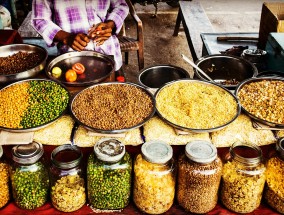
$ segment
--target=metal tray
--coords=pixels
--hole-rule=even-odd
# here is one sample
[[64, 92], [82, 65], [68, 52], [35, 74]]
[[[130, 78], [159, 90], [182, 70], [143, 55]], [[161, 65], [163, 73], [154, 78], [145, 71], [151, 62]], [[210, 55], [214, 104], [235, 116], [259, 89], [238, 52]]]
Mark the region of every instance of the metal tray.
[[[179, 82], [200, 83], [206, 85], [213, 85], [224, 90], [230, 94], [234, 99], [236, 101], [237, 107], [236, 115], [228, 122], [225, 124], [217, 127], [205, 129], [198, 129], [186, 127], [181, 126], [174, 123], [169, 120], [162, 115], [156, 107], [156, 111], [159, 117], [164, 121], [170, 125], [176, 128], [181, 130], [186, 131], [197, 133], [200, 133], [211, 132], [219, 130], [227, 126], [231, 123], [240, 115], [241, 109], [240, 105], [238, 100], [232, 92], [224, 87], [214, 83], [206, 81], [189, 79], [182, 79], [180, 80], [174, 81], [167, 83], [157, 90], [154, 96], [155, 100], [161, 91], [165, 88], [169, 86]], [[216, 107], [211, 107], [214, 108]]]
[[[139, 127], [141, 126], [149, 120], [155, 113], [155, 101], [153, 96], [148, 90], [141, 86], [137, 84], [127, 82], [121, 83], [123, 82], [108, 82], [104, 83], [101, 83], [90, 86], [81, 91], [73, 97], [70, 103], [70, 112], [77, 123], [83, 126], [88, 130], [100, 133], [109, 134], [113, 134], [126, 132]], [[83, 123], [77, 118], [73, 112], [72, 108], [73, 104], [77, 97], [79, 95], [83, 93], [84, 93], [84, 91], [98, 86], [102, 86], [103, 85], [128, 85], [137, 87], [147, 94], [150, 98], [152, 102], [153, 106], [153, 108], [150, 114], [140, 123], [134, 126], [127, 128], [120, 129], [114, 130], [105, 130], [92, 127], [87, 125]]]
[[[235, 94], [238, 99], [238, 93], [242, 88], [243, 87], [247, 84], [254, 82], [258, 82], [264, 80], [272, 81], [275, 80], [284, 82], [284, 78], [278, 77], [272, 77], [267, 76], [265, 77], [251, 78], [244, 81], [239, 84], [235, 91]], [[253, 119], [263, 124], [273, 127], [284, 127], [284, 124], [281, 124], [270, 122], [266, 120], [260, 118], [252, 114], [243, 107], [240, 102], [241, 107], [244, 112]]]
[[[29, 128], [9, 128], [0, 126], [0, 129], [11, 132], [21, 133], [22, 132], [31, 132], [36, 131], [42, 128], [46, 127], [54, 122], [66, 113], [68, 109], [68, 104], [66, 108], [66, 109], [61, 112], [56, 118], [48, 122], [38, 126]], [[54, 81], [46, 79], [45, 79], [26, 79], [28, 80], [23, 80], [10, 84], [9, 85], [5, 87], [0, 90], [0, 94], [5, 89], [11, 86], [19, 84], [24, 82], [37, 81], [42, 81], [55, 82]], [[67, 91], [69, 98], [70, 101], [70, 94], [66, 88], [66, 87], [61, 84], [57, 82], [54, 83], [58, 84], [59, 85]], [[69, 105], [69, 100], [68, 103]]]
[[[46, 68], [45, 71], [48, 77], [65, 85], [74, 86], [86, 86], [101, 82], [102, 81], [111, 75], [112, 72], [114, 72], [114, 67], [115, 63], [112, 57], [93, 51], [82, 51], [80, 52], [70, 52], [60, 55], [51, 61]], [[67, 82], [65, 79], [65, 72], [69, 69], [71, 69], [73, 64], [78, 62], [82, 63], [85, 67], [85, 72], [77, 77], [77, 80], [74, 82]], [[62, 75], [58, 78], [53, 77], [51, 73], [54, 67], [59, 67], [62, 71]]]
[[14, 54], [18, 53], [19, 51], [33, 53], [33, 52], [38, 53], [42, 56], [42, 59], [40, 63], [35, 67], [31, 69], [21, 72], [13, 74], [5, 75], [0, 75], [0, 84], [10, 83], [13, 82], [25, 79], [34, 77], [44, 69], [48, 55], [47, 50], [42, 47], [37, 45], [29, 44], [12, 44], [10, 45], [5, 45], [0, 47], [0, 57], [7, 57]]

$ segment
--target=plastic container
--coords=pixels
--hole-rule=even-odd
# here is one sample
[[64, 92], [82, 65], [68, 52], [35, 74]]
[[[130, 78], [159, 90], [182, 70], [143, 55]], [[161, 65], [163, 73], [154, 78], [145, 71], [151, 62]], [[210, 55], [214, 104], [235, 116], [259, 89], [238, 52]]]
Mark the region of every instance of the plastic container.
[[3, 157], [3, 149], [1, 145], [0, 146], [0, 182], [0, 208], [1, 208], [7, 204], [10, 198], [9, 185], [9, 165], [8, 165]]
[[91, 154], [88, 160], [87, 173], [87, 179], [88, 199], [91, 206], [97, 209], [106, 210], [113, 210], [122, 209], [128, 205], [131, 191], [131, 183], [132, 161], [130, 156], [125, 150], [124, 144], [119, 141], [115, 139], [109, 138], [103, 138], [95, 144], [94, 149], [94, 153]]
[[192, 213], [202, 214], [211, 211], [216, 206], [218, 199], [218, 191], [220, 183], [222, 172], [222, 161], [218, 156], [216, 147], [209, 142], [203, 141], [191, 141], [186, 145], [185, 150], [185, 154], [179, 155], [178, 166], [177, 198], [179, 204], [186, 210]]
[[79, 148], [74, 145], [66, 144], [58, 147], [54, 149], [51, 155], [51, 162], [52, 164], [50, 168], [51, 192], [51, 201], [54, 207], [59, 210], [65, 212], [71, 212], [75, 211], [79, 209], [86, 203], [85, 182], [82, 168], [80, 164], [83, 156]]
[[249, 213], [253, 211], [258, 208], [261, 202], [262, 195], [265, 182], [265, 166], [262, 162], [262, 151], [258, 146], [247, 143], [235, 142], [230, 148], [230, 158], [226, 162], [223, 167], [222, 181], [221, 188], [221, 193], [220, 195], [222, 203], [229, 209], [235, 212], [240, 213]]
[[42, 145], [36, 142], [32, 142], [32, 143], [24, 145], [20, 145], [13, 147], [12, 152], [13, 165], [12, 166], [10, 175], [12, 184], [12, 191], [15, 202], [20, 208], [25, 209], [34, 209], [39, 207], [45, 204], [48, 198], [49, 190], [49, 178], [48, 171], [44, 165], [44, 161], [42, 156], [44, 152]]
[[276, 144], [276, 149], [277, 153], [273, 154], [269, 159], [267, 162], [266, 179], [266, 185], [264, 194], [264, 198], [269, 205], [277, 211], [282, 214], [284, 214], [284, 188], [283, 184], [284, 180], [284, 138], [280, 138]]
[[134, 183], [133, 198], [134, 202], [139, 209], [144, 212], [150, 214], [160, 214], [165, 212], [169, 210], [173, 203], [175, 194], [175, 179], [176, 173], [174, 164], [174, 160], [172, 159], [173, 153], [171, 146], [166, 143], [159, 141], [153, 141], [151, 142], [147, 142], [143, 144], [141, 149], [142, 153], [137, 155], [134, 164]]

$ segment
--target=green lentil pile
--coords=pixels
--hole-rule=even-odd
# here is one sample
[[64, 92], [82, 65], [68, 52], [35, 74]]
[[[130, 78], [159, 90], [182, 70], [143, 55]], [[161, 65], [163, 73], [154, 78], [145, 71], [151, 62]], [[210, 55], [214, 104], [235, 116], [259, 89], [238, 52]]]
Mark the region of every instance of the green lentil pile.
[[92, 153], [88, 160], [87, 175], [87, 179], [88, 197], [90, 204], [94, 207], [98, 209], [113, 210], [117, 209], [121, 209], [128, 206], [131, 189], [131, 180], [132, 162], [129, 154], [125, 153], [124, 157], [118, 163], [112, 164], [107, 164], [99, 160]]
[[42, 125], [51, 121], [57, 118], [66, 108], [68, 104], [69, 98], [68, 92], [58, 84], [50, 81], [36, 80], [26, 82], [22, 82], [18, 84], [13, 85], [1, 91], [0, 92], [0, 111], [1, 117], [0, 122], [0, 126], [7, 128], [12, 128], [16, 129], [21, 128], [30, 128]]
[[44, 205], [48, 198], [49, 190], [49, 178], [48, 173], [44, 166], [40, 161], [30, 166], [20, 166], [11, 171], [11, 175], [12, 189], [13, 197], [16, 203], [20, 208], [25, 209], [34, 209], [43, 205]]

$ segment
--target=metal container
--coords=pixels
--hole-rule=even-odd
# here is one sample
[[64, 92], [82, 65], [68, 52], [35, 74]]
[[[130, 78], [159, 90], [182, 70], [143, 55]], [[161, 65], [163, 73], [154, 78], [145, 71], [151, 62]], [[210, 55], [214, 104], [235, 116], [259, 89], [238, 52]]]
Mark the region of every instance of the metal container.
[[[234, 89], [238, 84], [240, 82], [249, 78], [254, 77], [258, 74], [258, 70], [254, 64], [242, 58], [228, 55], [217, 54], [215, 55], [209, 55], [202, 57], [195, 62], [196, 65], [212, 78], [215, 82], [219, 83], [223, 86], [230, 89]], [[208, 80], [200, 74], [196, 69], [195, 73], [199, 79], [204, 80]]]
[[39, 53], [41, 57], [41, 61], [33, 68], [26, 71], [21, 72], [13, 74], [5, 75], [0, 75], [0, 84], [10, 83], [13, 82], [28, 78], [32, 78], [38, 74], [44, 69], [48, 55], [47, 51], [42, 47], [37, 45], [27, 44], [13, 44], [9, 45], [5, 45], [0, 47], [0, 57], [7, 57], [17, 53], [20, 52]]
[[166, 83], [179, 79], [190, 78], [189, 73], [185, 70], [179, 67], [171, 65], [154, 65], [156, 66], [151, 66], [143, 69], [141, 70], [138, 78], [139, 84], [140, 84], [144, 87], [152, 92], [154, 92], [159, 88]]
[[[112, 57], [93, 51], [83, 51], [79, 52], [70, 52], [60, 55], [51, 61], [46, 68], [45, 71], [48, 77], [55, 81], [63, 83], [64, 85], [75, 86], [87, 86], [93, 84], [98, 83], [109, 77], [114, 71], [114, 67], [115, 63]], [[77, 76], [77, 80], [74, 82], [67, 82], [65, 78], [65, 73], [70, 69], [72, 69], [72, 65], [79, 62], [84, 65], [85, 69], [84, 73]], [[62, 71], [61, 76], [57, 78], [52, 75], [52, 69], [55, 67], [59, 67]]]

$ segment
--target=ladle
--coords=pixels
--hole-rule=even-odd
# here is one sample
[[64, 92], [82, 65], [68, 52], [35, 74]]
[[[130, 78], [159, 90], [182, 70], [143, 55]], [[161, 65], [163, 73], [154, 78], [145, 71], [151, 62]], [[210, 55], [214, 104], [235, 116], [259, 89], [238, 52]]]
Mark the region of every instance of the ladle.
[[198, 70], [202, 75], [210, 81], [212, 82], [216, 82], [211, 78], [202, 70], [192, 61], [187, 57], [183, 54], [181, 54], [184, 60], [188, 63], [194, 68]]

